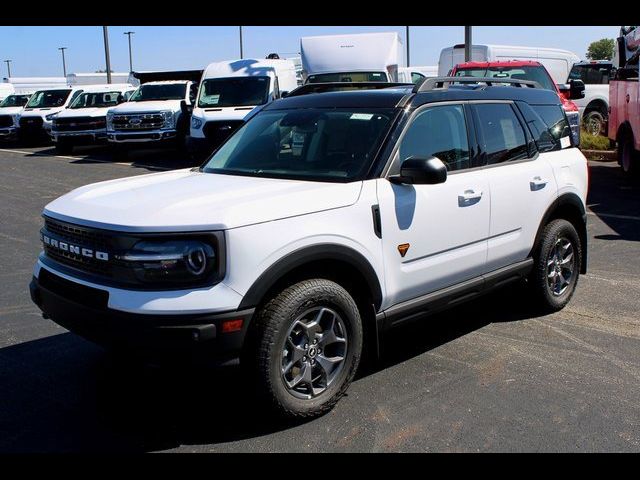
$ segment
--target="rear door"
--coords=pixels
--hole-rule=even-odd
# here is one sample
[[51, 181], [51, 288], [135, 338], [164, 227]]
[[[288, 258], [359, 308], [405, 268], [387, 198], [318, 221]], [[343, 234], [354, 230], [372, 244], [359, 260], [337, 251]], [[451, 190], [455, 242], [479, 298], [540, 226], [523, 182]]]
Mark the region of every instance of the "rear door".
[[557, 187], [551, 165], [537, 153], [535, 144], [521, 114], [514, 103], [509, 101], [499, 102], [490, 101], [472, 104], [472, 109], [482, 151], [487, 166], [485, 168], [491, 192], [489, 237], [488, 242], [487, 269], [491, 271], [526, 259], [531, 249], [541, 220], [548, 207], [556, 197]]

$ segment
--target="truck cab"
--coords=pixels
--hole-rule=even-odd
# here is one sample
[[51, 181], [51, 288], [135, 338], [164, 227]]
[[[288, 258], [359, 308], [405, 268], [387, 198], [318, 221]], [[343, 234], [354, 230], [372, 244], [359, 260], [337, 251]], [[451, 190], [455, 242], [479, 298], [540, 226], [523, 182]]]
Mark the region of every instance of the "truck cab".
[[593, 135], [598, 135], [604, 132], [608, 117], [609, 97], [609, 82], [613, 65], [612, 61], [606, 60], [598, 60], [596, 61], [590, 61], [578, 62], [574, 64], [569, 74], [567, 81], [576, 80], [581, 80], [585, 86], [585, 94], [584, 98], [578, 99], [574, 102], [578, 108], [582, 123], [584, 129]]
[[135, 92], [135, 87], [129, 84], [105, 84], [107, 85], [87, 86], [84, 92], [78, 96], [68, 107], [53, 119], [51, 136], [58, 153], [71, 153], [75, 145], [106, 142], [106, 115], [109, 109], [126, 101]]
[[18, 94], [13, 93], [0, 102], [0, 139], [5, 140], [10, 140], [15, 138], [20, 116], [31, 95], [30, 93]]
[[349, 82], [398, 82], [398, 71], [406, 65], [405, 54], [400, 36], [394, 32], [302, 37], [300, 44], [304, 83]]
[[62, 87], [36, 91], [30, 98], [20, 116], [19, 121], [17, 134], [19, 139], [27, 142], [45, 139], [50, 141], [50, 135], [53, 119], [55, 117], [66, 108], [83, 92], [86, 87]]
[[197, 91], [197, 83], [193, 80], [180, 79], [176, 80], [143, 81], [127, 101], [109, 110], [106, 115], [107, 142], [116, 147], [119, 153], [125, 153], [128, 146], [142, 146], [171, 145], [182, 149], [187, 133], [191, 107], [195, 103]]
[[296, 68], [293, 61], [281, 59], [241, 59], [237, 60], [212, 63], [204, 71], [198, 91], [198, 96], [193, 109], [190, 125], [190, 134], [187, 140], [187, 146], [192, 155], [197, 158], [206, 156], [214, 150], [243, 123], [245, 119], [251, 112], [297, 88]]

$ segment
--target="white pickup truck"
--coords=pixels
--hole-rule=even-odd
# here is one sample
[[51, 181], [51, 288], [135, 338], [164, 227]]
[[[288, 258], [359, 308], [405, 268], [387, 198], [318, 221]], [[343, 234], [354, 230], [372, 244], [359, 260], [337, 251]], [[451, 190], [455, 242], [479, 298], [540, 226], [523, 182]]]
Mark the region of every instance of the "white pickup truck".
[[0, 102], [0, 140], [14, 140], [18, 126], [20, 115], [22, 112], [31, 95], [30, 93], [18, 94], [13, 93]]
[[182, 149], [188, 130], [190, 114], [189, 110], [195, 101], [197, 92], [197, 83], [191, 80], [163, 80], [142, 83], [127, 101], [109, 110], [106, 116], [107, 134], [107, 141], [116, 148], [116, 152], [120, 154], [126, 154], [128, 147], [138, 145], [171, 145]]
[[609, 97], [609, 81], [613, 63], [607, 60], [600, 60], [596, 61], [588, 61], [575, 63], [570, 71], [567, 82], [571, 80], [582, 80], [585, 85], [585, 98], [573, 100], [579, 110], [582, 121], [583, 128], [593, 135], [598, 135], [605, 132], [605, 126], [608, 119]]

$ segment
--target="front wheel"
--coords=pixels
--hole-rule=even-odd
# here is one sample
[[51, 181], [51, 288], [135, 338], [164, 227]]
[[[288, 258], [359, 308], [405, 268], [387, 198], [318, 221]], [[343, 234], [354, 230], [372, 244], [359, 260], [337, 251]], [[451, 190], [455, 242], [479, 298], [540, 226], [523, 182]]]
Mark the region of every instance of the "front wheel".
[[335, 282], [323, 279], [304, 280], [285, 289], [275, 296], [258, 312], [253, 331], [255, 339], [248, 355], [248, 362], [255, 374], [260, 393], [267, 397], [278, 413], [288, 417], [312, 417], [320, 415], [330, 410], [346, 391], [355, 374], [361, 356], [363, 337], [361, 317], [356, 303], [346, 290]]
[[585, 115], [583, 123], [584, 125], [584, 129], [589, 133], [594, 136], [598, 136], [604, 131], [605, 121], [606, 121], [604, 116], [600, 111], [594, 110], [589, 112]]
[[540, 244], [534, 257], [534, 266], [529, 280], [536, 298], [543, 309], [549, 311], [558, 311], [565, 307], [571, 298], [577, 285], [581, 264], [581, 244], [578, 233], [571, 223], [563, 219], [552, 220], [544, 229]]

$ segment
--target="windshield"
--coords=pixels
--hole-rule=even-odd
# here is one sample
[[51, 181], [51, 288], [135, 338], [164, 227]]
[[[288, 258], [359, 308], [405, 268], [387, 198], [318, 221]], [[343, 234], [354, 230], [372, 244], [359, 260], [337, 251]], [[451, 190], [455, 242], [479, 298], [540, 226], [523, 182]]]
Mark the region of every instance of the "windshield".
[[537, 81], [544, 89], [557, 91], [555, 84], [543, 66], [522, 66], [520, 67], [480, 67], [456, 69], [455, 76], [489, 77], [492, 78], [511, 78], [521, 80]]
[[110, 92], [86, 92], [76, 98], [69, 107], [71, 109], [75, 109], [99, 107], [108, 107], [115, 106], [123, 101], [122, 93], [118, 91], [114, 91]]
[[0, 108], [7, 107], [21, 107], [25, 105], [28, 101], [31, 95], [10, 95], [3, 100], [0, 104]]
[[204, 80], [200, 89], [198, 107], [213, 107], [250, 106], [260, 105], [266, 103], [268, 98], [270, 79], [268, 76], [257, 76], [253, 77], [235, 77], [210, 79]]
[[392, 122], [395, 113], [394, 109], [308, 109], [296, 110], [264, 111], [258, 114], [237, 131], [210, 159], [202, 170], [209, 173], [222, 173], [263, 177], [344, 182], [360, 179], [366, 174], [381, 143]]
[[186, 98], [186, 83], [177, 83], [175, 84], [149, 84], [141, 85], [134, 93], [129, 100], [131, 102], [135, 102], [161, 100], [181, 100]]
[[332, 73], [309, 75], [307, 79], [307, 83], [343, 82], [388, 82], [386, 73], [382, 72], [343, 72], [341, 73]]
[[571, 71], [570, 71], [568, 79], [570, 80], [574, 79], [581, 80], [587, 85], [598, 84], [609, 84], [609, 78], [612, 65], [610, 64], [591, 64], [587, 65], [574, 65]]
[[27, 108], [46, 108], [63, 106], [72, 90], [45, 90], [43, 91], [39, 91], [33, 94], [26, 105]]

